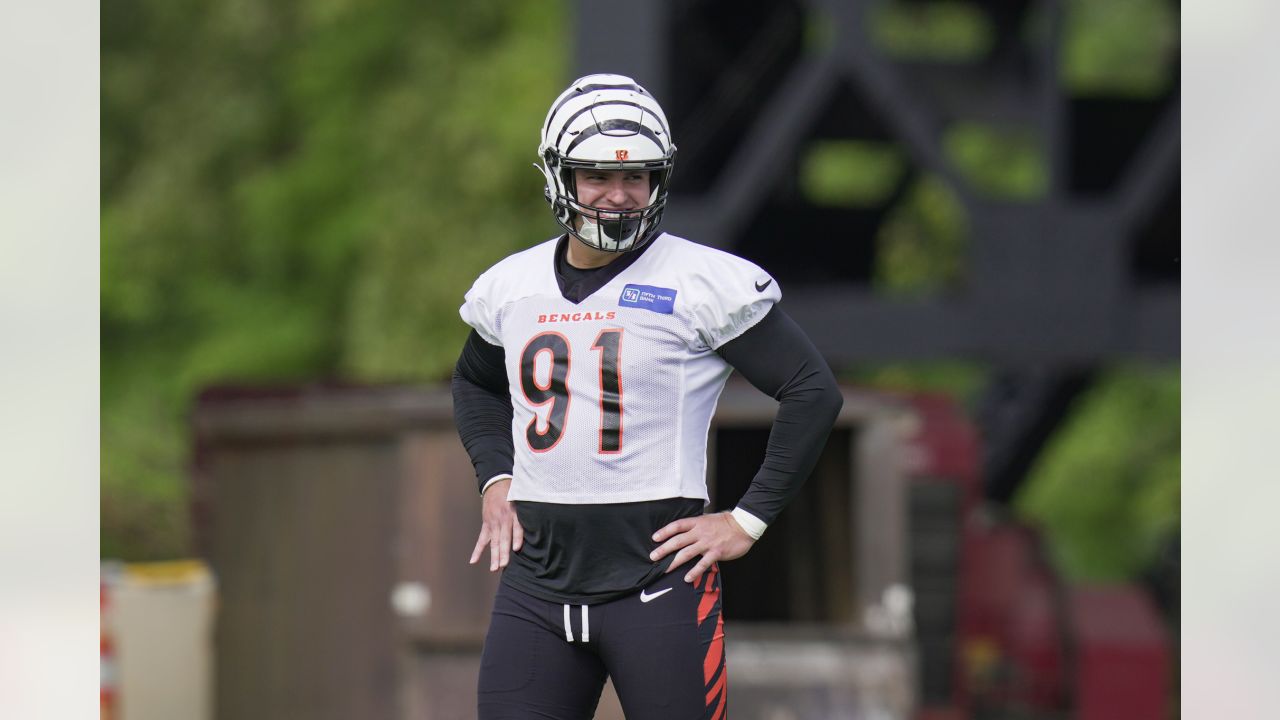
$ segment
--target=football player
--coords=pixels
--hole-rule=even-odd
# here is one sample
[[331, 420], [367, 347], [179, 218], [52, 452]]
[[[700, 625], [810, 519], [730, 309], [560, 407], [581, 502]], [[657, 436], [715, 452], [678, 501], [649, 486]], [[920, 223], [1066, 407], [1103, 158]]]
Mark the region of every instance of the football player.
[[[628, 719], [725, 717], [727, 698], [718, 564], [744, 555], [800, 488], [816, 461], [843, 402], [832, 373], [807, 337], [778, 305], [782, 292], [773, 277], [750, 261], [659, 231], [677, 149], [661, 106], [628, 76], [596, 73], [576, 80], [552, 104], [541, 130], [540, 156], [546, 197], [564, 234], [502, 260], [476, 279], [459, 312], [471, 329], [453, 376], [455, 423], [476, 470], [482, 501], [482, 527], [470, 560], [475, 564], [488, 548], [490, 571], [503, 571], [483, 652], [478, 688], [480, 718], [592, 718], [606, 677], [612, 679]], [[733, 369], [780, 402], [762, 466], [732, 511], [705, 515], [707, 431], [719, 394]]]

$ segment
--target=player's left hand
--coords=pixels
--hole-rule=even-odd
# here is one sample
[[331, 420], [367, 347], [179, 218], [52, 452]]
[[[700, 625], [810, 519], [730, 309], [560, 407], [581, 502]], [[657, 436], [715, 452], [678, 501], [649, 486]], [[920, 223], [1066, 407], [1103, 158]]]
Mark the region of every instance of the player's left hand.
[[729, 511], [677, 520], [663, 527], [652, 536], [653, 541], [663, 543], [649, 555], [655, 562], [672, 553], [676, 553], [667, 572], [671, 572], [698, 555], [702, 558], [685, 574], [684, 581], [696, 584], [713, 563], [720, 560], [731, 560], [744, 556], [755, 542], [738, 524]]

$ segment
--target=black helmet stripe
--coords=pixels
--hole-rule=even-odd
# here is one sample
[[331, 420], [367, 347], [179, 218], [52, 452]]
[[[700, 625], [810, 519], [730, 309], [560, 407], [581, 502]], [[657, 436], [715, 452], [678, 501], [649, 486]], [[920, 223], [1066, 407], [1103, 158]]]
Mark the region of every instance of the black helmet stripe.
[[656, 145], [661, 153], [663, 145], [654, 132], [647, 127], [632, 120], [610, 119], [603, 122], [589, 126], [571, 142], [565, 153], [570, 153], [580, 144], [591, 137], [606, 131], [615, 130], [627, 130], [635, 134], [639, 134], [649, 139]]
[[[642, 95], [648, 95], [647, 91], [635, 84], [591, 84], [577, 88], [579, 94], [584, 94], [591, 91], [612, 89], [623, 90], [627, 90], [638, 93]], [[551, 120], [562, 106], [576, 97], [572, 94], [565, 94], [567, 95], [554, 105], [544, 124], [544, 134], [548, 128]]]
[[663, 132], [669, 135], [669, 131], [661, 117], [655, 114], [651, 109], [637, 103], [623, 100], [611, 100], [589, 105], [576, 112], [562, 123], [562, 129], [551, 147], [558, 147], [568, 129], [577, 118], [586, 113], [593, 111], [597, 108], [610, 105], [622, 105], [636, 107], [655, 119], [662, 128]]

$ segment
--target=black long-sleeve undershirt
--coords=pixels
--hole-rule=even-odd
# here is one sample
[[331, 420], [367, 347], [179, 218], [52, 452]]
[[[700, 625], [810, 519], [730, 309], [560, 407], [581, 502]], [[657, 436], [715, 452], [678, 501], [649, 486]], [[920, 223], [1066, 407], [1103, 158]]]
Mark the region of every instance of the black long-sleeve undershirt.
[[503, 347], [488, 344], [474, 329], [469, 334], [454, 370], [451, 385], [454, 419], [460, 437], [476, 471], [480, 489], [493, 477], [513, 472], [514, 452], [511, 431], [513, 408], [508, 390]]
[[[831, 370], [803, 331], [777, 305], [753, 327], [720, 348], [717, 352], [755, 387], [780, 402], [769, 437], [764, 462], [737, 506], [770, 524], [801, 488], [816, 462], [843, 401]], [[510, 425], [513, 411], [508, 391], [503, 348], [487, 343], [473, 330], [467, 339], [453, 375], [452, 386], [455, 420], [459, 433], [475, 467], [480, 488], [493, 477], [512, 472], [514, 455]]]
[[772, 523], [800, 489], [815, 465], [844, 401], [831, 370], [807, 335], [776, 305], [761, 321], [737, 338], [723, 345], [717, 352], [756, 388], [778, 400], [780, 404], [771, 429], [762, 466], [737, 505], [766, 523]]

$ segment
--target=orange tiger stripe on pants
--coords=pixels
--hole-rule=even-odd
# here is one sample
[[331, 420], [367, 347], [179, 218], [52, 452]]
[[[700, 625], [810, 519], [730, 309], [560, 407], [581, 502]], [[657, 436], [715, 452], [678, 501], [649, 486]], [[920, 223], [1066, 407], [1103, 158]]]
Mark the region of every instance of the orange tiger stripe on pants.
[[707, 712], [706, 717], [712, 720], [721, 720], [726, 717], [727, 693], [726, 665], [724, 651], [724, 637], [718, 564], [713, 564], [704, 577], [697, 615], [699, 633], [706, 648], [703, 665]]

